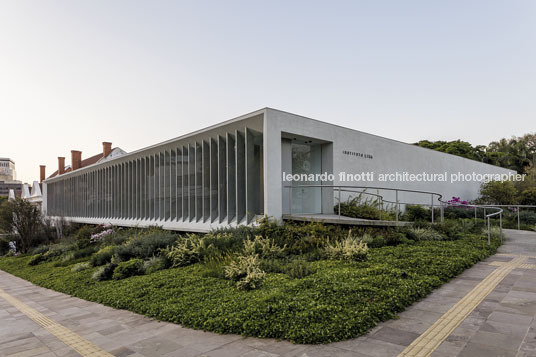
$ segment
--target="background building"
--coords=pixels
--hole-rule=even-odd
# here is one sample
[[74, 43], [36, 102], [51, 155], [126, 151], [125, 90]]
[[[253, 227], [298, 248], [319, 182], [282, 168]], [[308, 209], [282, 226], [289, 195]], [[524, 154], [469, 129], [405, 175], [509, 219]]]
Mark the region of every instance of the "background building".
[[16, 180], [16, 176], [15, 163], [14, 161], [8, 158], [0, 158], [0, 181], [5, 181], [7, 182]]
[[[337, 198], [331, 185], [353, 184], [340, 181], [338, 173], [343, 172], [351, 174], [363, 172], [388, 173], [404, 172], [505, 174], [510, 170], [419, 147], [269, 108], [257, 111], [190, 134], [130, 153], [95, 162], [83, 167], [78, 164], [77, 152], [73, 152], [72, 168], [61, 171], [65, 161], [60, 159], [60, 170], [45, 181], [43, 187], [44, 202], [43, 209], [49, 217], [62, 217], [84, 223], [108, 223], [127, 226], [147, 226], [156, 224], [169, 229], [196, 231], [205, 231], [212, 228], [249, 223], [257, 216], [266, 214], [280, 220], [285, 213], [331, 214]], [[374, 181], [354, 183], [360, 186], [410, 189], [441, 193], [445, 197], [458, 196], [468, 199], [477, 198], [480, 182], [379, 182], [377, 176]], [[326, 187], [305, 187], [283, 182], [283, 173], [298, 174], [335, 173], [333, 181], [308, 182], [309, 185], [319, 184]], [[405, 202], [430, 203], [430, 197], [407, 193], [398, 198]], [[380, 193], [387, 199], [394, 200], [393, 193], [386, 191]], [[340, 200], [348, 199], [348, 194], [343, 193]]]
[[22, 190], [22, 183], [16, 180], [16, 176], [15, 163], [12, 159], [8, 158], [0, 158], [0, 196], [8, 196], [10, 190], [13, 190], [15, 196], [21, 196]]

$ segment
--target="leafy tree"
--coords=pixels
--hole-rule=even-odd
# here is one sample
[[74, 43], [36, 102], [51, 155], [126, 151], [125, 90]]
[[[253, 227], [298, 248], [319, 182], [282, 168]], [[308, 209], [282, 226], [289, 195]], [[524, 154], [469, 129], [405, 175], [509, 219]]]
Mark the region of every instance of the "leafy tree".
[[20, 198], [16, 198], [15, 200], [4, 202], [0, 207], [0, 227], [7, 232], [11, 232], [15, 235], [17, 243], [17, 249], [23, 253], [27, 252], [32, 247], [38, 244], [40, 233], [42, 229], [42, 219], [40, 209], [29, 202]]
[[519, 173], [523, 173], [533, 167], [536, 167], [536, 134], [526, 134], [520, 137], [513, 137], [509, 139], [503, 138], [497, 141], [493, 141], [487, 145], [479, 145], [474, 147], [469, 143], [461, 140], [449, 141], [436, 141], [422, 140], [415, 144], [415, 145], [447, 153], [482, 162], [515, 170]]
[[532, 187], [522, 191], [520, 195], [520, 202], [518, 203], [525, 205], [536, 205], [536, 187]]
[[480, 192], [480, 201], [485, 204], [505, 204], [503, 205], [518, 204], [518, 192], [513, 182], [509, 181], [490, 181], [481, 185]]

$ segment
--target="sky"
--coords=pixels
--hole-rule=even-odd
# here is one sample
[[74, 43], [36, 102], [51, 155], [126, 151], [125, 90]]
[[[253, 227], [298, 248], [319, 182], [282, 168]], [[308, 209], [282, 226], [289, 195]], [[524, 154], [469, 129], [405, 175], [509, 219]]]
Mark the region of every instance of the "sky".
[[423, 139], [436, 140], [462, 139], [473, 144], [486, 144], [493, 140], [536, 131], [536, 0], [486, 1], [375, 0], [371, 1], [281, 1], [277, 0], [173, 1], [52, 1], [0, 0], [0, 156], [15, 159], [18, 179], [28, 182], [39, 179], [39, 164], [47, 165], [47, 176], [57, 169], [57, 156], [65, 156], [69, 165], [71, 150], [81, 150], [83, 158], [100, 152], [104, 140], [129, 152], [265, 107], [270, 107], [410, 143]]

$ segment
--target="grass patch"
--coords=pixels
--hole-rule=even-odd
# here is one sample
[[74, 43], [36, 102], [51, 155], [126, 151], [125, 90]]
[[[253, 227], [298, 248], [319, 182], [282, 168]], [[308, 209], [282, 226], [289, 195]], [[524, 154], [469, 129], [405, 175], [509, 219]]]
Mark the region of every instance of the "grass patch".
[[[284, 339], [299, 343], [326, 343], [353, 338], [365, 333], [379, 322], [390, 318], [475, 263], [494, 253], [499, 243], [495, 238], [491, 247], [487, 247], [487, 240], [480, 234], [468, 234], [457, 240], [425, 241], [369, 249], [366, 260], [317, 260], [294, 262], [293, 275], [267, 271], [264, 281], [257, 290], [238, 290], [234, 281], [224, 279], [211, 272], [217, 268], [218, 261], [192, 264], [184, 267], [154, 271], [149, 275], [133, 276], [120, 280], [97, 281], [91, 278], [98, 268], [87, 266], [79, 271], [71, 266], [54, 266], [54, 261], [39, 261], [39, 265], [29, 265], [30, 256], [0, 258], [0, 269], [47, 288], [120, 309], [125, 309], [158, 319], [182, 324], [188, 327], [221, 333], [233, 333], [251, 336]], [[306, 246], [308, 253], [317, 246], [314, 242]], [[297, 243], [289, 241], [288, 246], [294, 249]], [[138, 248], [137, 242], [131, 246]]]

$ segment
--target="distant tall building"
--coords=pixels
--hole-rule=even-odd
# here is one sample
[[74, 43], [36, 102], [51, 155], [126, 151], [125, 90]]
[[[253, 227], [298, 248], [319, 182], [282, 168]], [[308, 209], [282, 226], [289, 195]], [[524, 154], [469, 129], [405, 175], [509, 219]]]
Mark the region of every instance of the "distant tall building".
[[0, 196], [8, 196], [10, 188], [11, 188], [16, 196], [20, 196], [22, 192], [22, 183], [16, 180], [15, 162], [8, 158], [0, 158]]
[[16, 176], [15, 163], [14, 161], [8, 158], [0, 158], [0, 181], [12, 181], [16, 180]]

